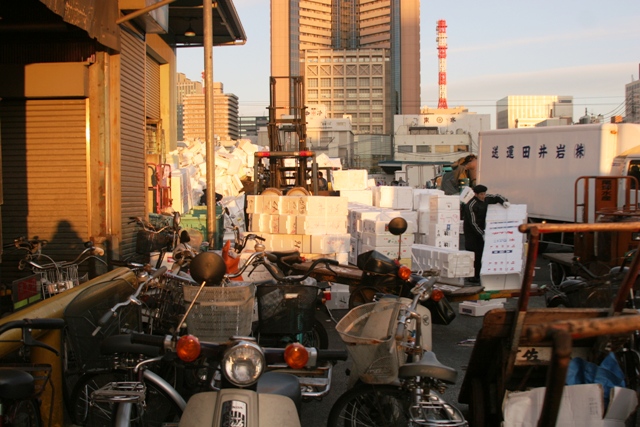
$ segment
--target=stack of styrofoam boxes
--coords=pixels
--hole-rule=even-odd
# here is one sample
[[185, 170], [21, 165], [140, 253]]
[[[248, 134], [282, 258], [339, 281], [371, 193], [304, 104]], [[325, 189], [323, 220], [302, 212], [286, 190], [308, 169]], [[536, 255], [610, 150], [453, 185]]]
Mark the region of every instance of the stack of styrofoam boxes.
[[525, 223], [527, 219], [526, 205], [512, 205], [505, 209], [501, 204], [493, 204], [488, 206], [485, 231], [485, 244], [482, 259], [482, 267], [480, 273], [481, 285], [487, 290], [517, 289], [521, 287], [522, 276], [524, 265], [524, 234], [518, 230], [519, 225]]
[[265, 244], [267, 250], [273, 251], [299, 250], [301, 254], [310, 259], [322, 257], [332, 258], [343, 264], [348, 264], [350, 236], [347, 232], [347, 199], [342, 197], [256, 195], [247, 197], [247, 210], [250, 220], [249, 231], [258, 234], [266, 239]]
[[432, 195], [429, 200], [430, 204], [429, 227], [426, 236], [425, 243], [428, 245], [446, 249], [459, 249], [460, 215], [460, 200], [458, 196], [436, 195]]
[[373, 205], [378, 207], [385, 208], [408, 210], [413, 210], [413, 187], [395, 186], [380, 186], [378, 187], [373, 187]]
[[430, 213], [431, 215], [430, 199], [432, 196], [439, 195], [445, 196], [443, 190], [431, 189], [420, 189], [418, 190], [414, 190], [414, 209], [417, 213], [417, 231], [415, 241], [420, 244], [426, 244], [426, 237], [429, 233], [429, 227], [431, 222]]
[[349, 203], [358, 203], [370, 206], [373, 206], [373, 197], [371, 188], [369, 188], [368, 175], [367, 170], [340, 170], [331, 172], [333, 180], [332, 185], [333, 190], [340, 191], [340, 196], [347, 198]]
[[407, 231], [402, 235], [401, 261], [404, 265], [411, 266], [410, 248], [413, 243], [417, 220], [417, 212], [408, 210], [402, 210], [369, 206], [356, 203], [349, 203], [349, 230], [351, 237], [351, 245], [349, 255], [349, 263], [356, 265], [358, 254], [374, 249], [394, 259], [398, 257], [399, 239], [388, 231], [387, 226], [391, 219], [402, 216], [407, 222]]
[[489, 311], [493, 309], [499, 308], [503, 308], [507, 298], [497, 298], [495, 299], [486, 300], [468, 301], [464, 301], [459, 304], [459, 313], [476, 317], [483, 316]]
[[[474, 253], [469, 251], [463, 251], [420, 244], [415, 244], [412, 249], [412, 253], [417, 265], [423, 270], [428, 269], [439, 270], [440, 278], [441, 282], [446, 283], [448, 279], [454, 279], [474, 276]], [[458, 284], [458, 281], [452, 280], [453, 284]]]

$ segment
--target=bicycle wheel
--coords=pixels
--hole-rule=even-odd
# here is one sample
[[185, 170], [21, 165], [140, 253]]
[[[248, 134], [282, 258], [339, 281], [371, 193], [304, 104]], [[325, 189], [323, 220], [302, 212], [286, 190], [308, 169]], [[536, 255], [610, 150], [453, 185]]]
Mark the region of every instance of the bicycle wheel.
[[[71, 417], [76, 425], [83, 426], [109, 427], [113, 425], [113, 418], [115, 414], [116, 407], [113, 403], [97, 402], [91, 405], [91, 393], [111, 382], [121, 382], [127, 380], [126, 372], [112, 371], [87, 374], [80, 378], [73, 392], [73, 411]], [[154, 427], [159, 427], [168, 422], [177, 422], [181, 416], [181, 411], [173, 400], [151, 382], [145, 382], [146, 388], [146, 395], [145, 399], [146, 407], [144, 413], [140, 413], [135, 406], [133, 410], [132, 419], [136, 420], [135, 425]]]
[[327, 427], [380, 427], [405, 426], [410, 425], [409, 409], [410, 405], [410, 394], [397, 387], [389, 385], [382, 385], [378, 386], [363, 384], [349, 390], [337, 399], [330, 412]]
[[312, 330], [306, 333], [302, 334], [301, 343], [306, 347], [314, 347], [318, 349], [329, 349], [329, 340], [327, 332], [324, 326], [321, 321], [315, 319]]
[[18, 401], [12, 406], [11, 413], [12, 422], [10, 424], [15, 427], [41, 427], [42, 423], [39, 406], [36, 401], [32, 399]]

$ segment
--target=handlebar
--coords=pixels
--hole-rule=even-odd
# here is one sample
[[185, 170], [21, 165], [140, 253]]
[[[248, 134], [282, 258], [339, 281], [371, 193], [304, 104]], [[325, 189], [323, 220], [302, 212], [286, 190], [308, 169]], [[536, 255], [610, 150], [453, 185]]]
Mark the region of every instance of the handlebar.
[[30, 331], [34, 329], [44, 330], [61, 329], [65, 327], [65, 322], [63, 319], [55, 318], [27, 318], [22, 320], [17, 320], [8, 322], [0, 326], [0, 336], [8, 330], [17, 329], [22, 329], [22, 341], [25, 346], [38, 347], [48, 350], [57, 355], [60, 353], [54, 348], [33, 338]]
[[146, 281], [141, 282], [135, 292], [125, 301], [117, 303], [110, 309], [106, 312], [103, 315], [98, 321], [98, 325], [94, 331], [93, 330], [92, 336], [96, 336], [101, 329], [111, 318], [116, 316], [118, 309], [133, 303], [137, 305], [142, 305], [142, 302], [137, 298], [142, 290], [142, 288], [148, 284], [152, 281], [165, 274], [167, 270], [167, 268], [163, 266], [155, 271]]

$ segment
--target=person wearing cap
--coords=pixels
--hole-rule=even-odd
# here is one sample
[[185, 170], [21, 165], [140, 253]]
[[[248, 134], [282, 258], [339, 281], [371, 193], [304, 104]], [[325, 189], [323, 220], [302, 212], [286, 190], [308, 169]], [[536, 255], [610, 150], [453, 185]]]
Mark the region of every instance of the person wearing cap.
[[463, 228], [464, 236], [465, 250], [474, 252], [474, 277], [468, 281], [477, 284], [480, 280], [481, 263], [484, 246], [484, 239], [486, 223], [486, 217], [489, 204], [500, 204], [507, 209], [510, 204], [506, 198], [498, 194], [487, 194], [487, 187], [483, 185], [475, 185], [472, 189], [474, 193], [474, 197], [467, 203], [462, 205]]
[[440, 189], [444, 191], [446, 195], [456, 195], [460, 194], [461, 187], [460, 183], [468, 180], [470, 186], [475, 185], [475, 180], [477, 160], [477, 156], [473, 154], [470, 154], [453, 163], [453, 169], [443, 175], [441, 180]]

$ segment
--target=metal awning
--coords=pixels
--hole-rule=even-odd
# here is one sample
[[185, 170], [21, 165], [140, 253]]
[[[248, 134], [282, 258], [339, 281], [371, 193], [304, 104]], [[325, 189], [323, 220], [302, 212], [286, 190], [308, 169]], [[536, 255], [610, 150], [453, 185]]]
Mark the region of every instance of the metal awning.
[[[203, 0], [177, 0], [169, 5], [169, 33], [160, 36], [170, 45], [180, 47], [204, 46], [203, 9]], [[232, 0], [215, 0], [213, 4], [213, 46], [233, 44], [244, 44], [247, 38]], [[189, 27], [194, 31], [196, 35], [188, 37], [184, 35]]]

